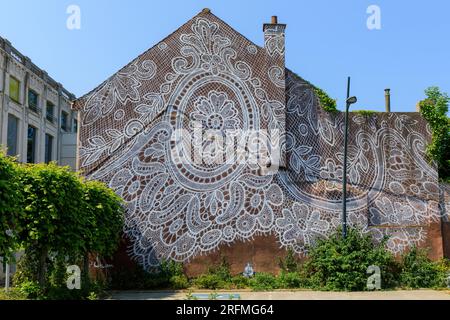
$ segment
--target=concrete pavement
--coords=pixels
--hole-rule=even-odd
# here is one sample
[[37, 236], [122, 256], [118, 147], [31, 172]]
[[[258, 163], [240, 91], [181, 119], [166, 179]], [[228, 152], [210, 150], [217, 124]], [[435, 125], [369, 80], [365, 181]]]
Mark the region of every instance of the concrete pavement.
[[[212, 293], [219, 300], [229, 300], [229, 296], [238, 294], [241, 300], [450, 300], [450, 290], [424, 290], [405, 290], [385, 291], [363, 292], [327, 292], [303, 290], [294, 291], [282, 290], [263, 292], [256, 292], [245, 290], [219, 290], [215, 291], [203, 290], [196, 290], [191, 292], [192, 295], [198, 295], [198, 300], [207, 299]], [[189, 292], [184, 290], [179, 291], [116, 291], [111, 293], [110, 299], [117, 300], [186, 300], [188, 296]]]

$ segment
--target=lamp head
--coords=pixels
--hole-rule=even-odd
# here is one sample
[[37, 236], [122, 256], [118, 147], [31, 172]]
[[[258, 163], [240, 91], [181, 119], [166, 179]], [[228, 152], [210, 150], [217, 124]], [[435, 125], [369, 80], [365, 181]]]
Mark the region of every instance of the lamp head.
[[354, 96], [350, 97], [346, 100], [347, 105], [349, 106], [356, 103], [357, 102], [357, 98]]

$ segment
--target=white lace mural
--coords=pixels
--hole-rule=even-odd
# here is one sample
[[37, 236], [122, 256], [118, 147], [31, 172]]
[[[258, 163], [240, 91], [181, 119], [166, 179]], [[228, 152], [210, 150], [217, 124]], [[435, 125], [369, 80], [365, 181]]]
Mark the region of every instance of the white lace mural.
[[[125, 232], [132, 242], [130, 253], [146, 270], [157, 265], [163, 258], [184, 261], [239, 240], [251, 240], [255, 235], [276, 234], [281, 245], [302, 254], [319, 237], [326, 237], [340, 225], [343, 131], [343, 116], [323, 113], [311, 86], [284, 68], [284, 61], [271, 57], [284, 53], [284, 45], [276, 34], [266, 38], [267, 49], [257, 47], [211, 14], [200, 14], [162, 42], [139, 57], [95, 90], [76, 102], [82, 114], [80, 157], [81, 168], [89, 178], [104, 181], [122, 197], [127, 205]], [[386, 234], [390, 235], [389, 246], [392, 251], [399, 252], [409, 245], [423, 241], [426, 236], [426, 226], [434, 219], [439, 219], [439, 189], [436, 171], [423, 157], [429, 134], [421, 117], [404, 114], [384, 114], [368, 118], [359, 114], [351, 117], [348, 175], [349, 179], [349, 222], [380, 239]], [[261, 174], [261, 166], [239, 161], [216, 162], [205, 158], [201, 161], [175, 161], [188, 155], [173, 152], [173, 132], [193, 133], [195, 121], [200, 123], [202, 130], [212, 129], [224, 135], [240, 130], [276, 129], [286, 133], [285, 142], [286, 164], [274, 174]], [[214, 143], [202, 140], [194, 142], [206, 149]], [[235, 147], [230, 144], [224, 151], [231, 151]], [[181, 145], [186, 137], [181, 136]]]

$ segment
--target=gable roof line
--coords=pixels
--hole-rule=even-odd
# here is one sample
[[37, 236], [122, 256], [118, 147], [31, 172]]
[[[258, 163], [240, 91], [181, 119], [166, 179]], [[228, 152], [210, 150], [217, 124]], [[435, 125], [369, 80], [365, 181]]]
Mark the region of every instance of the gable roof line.
[[79, 97], [73, 102], [72, 107], [73, 110], [80, 110], [81, 105], [81, 101], [102, 87], [116, 75], [131, 65], [136, 61], [140, 59], [141, 57], [157, 47], [161, 42], [163, 42], [188, 24], [193, 20], [203, 15], [208, 15], [208, 14], [212, 15], [219, 20], [224, 24], [236, 32], [246, 40], [257, 47], [259, 49], [263, 49], [265, 48], [256, 44], [243, 35], [238, 31], [223, 20], [215, 15], [210, 11], [206, 11], [204, 9], [188, 20], [175, 30], [152, 46], [140, 54], [135, 58], [125, 65], [102, 82], [93, 89]]

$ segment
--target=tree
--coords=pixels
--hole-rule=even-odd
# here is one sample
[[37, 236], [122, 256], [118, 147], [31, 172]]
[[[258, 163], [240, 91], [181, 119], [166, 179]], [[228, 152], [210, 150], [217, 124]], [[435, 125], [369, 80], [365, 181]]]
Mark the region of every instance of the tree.
[[21, 209], [21, 202], [23, 198], [22, 191], [22, 187], [20, 182], [17, 178], [18, 172], [18, 165], [14, 162], [14, 158], [7, 157], [0, 151], [0, 255], [7, 259], [10, 257], [16, 244], [17, 222], [18, 215]]
[[84, 195], [86, 220], [83, 220], [87, 223], [84, 227], [85, 233], [85, 250], [84, 263], [85, 275], [88, 276], [88, 253], [95, 253], [104, 257], [108, 257], [112, 255], [117, 248], [123, 225], [123, 214], [122, 199], [110, 189], [100, 182], [96, 181], [87, 181], [84, 185]]
[[419, 102], [420, 110], [422, 115], [429, 123], [432, 133], [432, 140], [427, 149], [427, 153], [430, 158], [436, 162], [438, 169], [440, 179], [446, 181], [450, 181], [450, 119], [446, 116], [449, 109], [449, 103], [450, 99], [446, 93], [441, 92], [438, 87], [430, 87], [424, 91], [427, 97], [427, 98]]
[[48, 256], [50, 252], [61, 256], [74, 258], [80, 256], [85, 248], [83, 235], [86, 215], [84, 215], [83, 185], [79, 176], [67, 167], [59, 167], [55, 164], [43, 164], [23, 165], [21, 170], [20, 179], [23, 184], [24, 199], [23, 204], [23, 210], [18, 218], [20, 243], [27, 249], [32, 248], [38, 260], [38, 281], [42, 288], [45, 284], [46, 269]]

